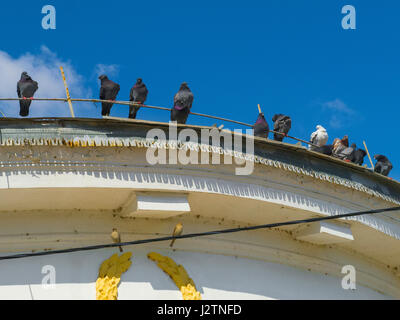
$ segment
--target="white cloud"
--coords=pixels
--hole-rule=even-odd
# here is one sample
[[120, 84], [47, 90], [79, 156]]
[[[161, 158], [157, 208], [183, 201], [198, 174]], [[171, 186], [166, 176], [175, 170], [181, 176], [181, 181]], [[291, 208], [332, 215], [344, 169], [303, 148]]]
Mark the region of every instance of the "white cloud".
[[333, 128], [335, 129], [339, 129], [343, 127], [343, 119], [340, 118], [336, 115], [332, 115], [329, 121], [329, 125]]
[[326, 102], [322, 104], [323, 107], [329, 109], [333, 111], [340, 112], [348, 114], [352, 114], [356, 113], [350, 108], [342, 101], [339, 99], [334, 99], [336, 100]]
[[[69, 61], [63, 61], [53, 52], [45, 46], [41, 46], [39, 54], [26, 53], [17, 58], [14, 58], [4, 51], [0, 51], [0, 97], [5, 98], [14, 98], [18, 96], [16, 90], [18, 81], [22, 72], [26, 71], [33, 79], [39, 83], [39, 88], [35, 95], [36, 98], [66, 98], [65, 90], [59, 67], [63, 66], [69, 88], [70, 93], [72, 97], [88, 98], [91, 94], [90, 90], [85, 89], [84, 83], [84, 79], [73, 67]], [[57, 117], [70, 116], [69, 109], [66, 103], [60, 102], [33, 102], [30, 109], [30, 117]], [[0, 100], [0, 109], [8, 117], [19, 117], [19, 105], [18, 101], [6, 102]], [[81, 103], [80, 108], [89, 108]]]
[[357, 114], [357, 112], [349, 107], [346, 103], [339, 99], [334, 99], [336, 100], [329, 101], [321, 104], [322, 107], [327, 110], [331, 113], [330, 115], [329, 124], [332, 128], [336, 129], [340, 129], [344, 127], [349, 123], [348, 118], [349, 116], [353, 116]]
[[114, 64], [113, 65], [97, 64], [94, 71], [97, 77], [101, 75], [105, 74], [109, 77], [113, 77], [118, 75], [119, 71], [119, 66]]

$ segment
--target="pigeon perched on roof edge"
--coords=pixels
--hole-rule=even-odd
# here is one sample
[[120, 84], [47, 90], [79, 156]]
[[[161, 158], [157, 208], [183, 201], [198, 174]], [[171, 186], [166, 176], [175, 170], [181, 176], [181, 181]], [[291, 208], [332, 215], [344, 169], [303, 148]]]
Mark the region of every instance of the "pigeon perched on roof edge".
[[269, 126], [265, 118], [263, 113], [260, 113], [256, 122], [254, 126], [254, 136], [261, 137], [267, 139], [268, 139], [269, 133]]
[[313, 145], [309, 145], [309, 149], [315, 151], [316, 151], [317, 147], [313, 146], [315, 145], [319, 147], [325, 146], [327, 142], [329, 138], [329, 137], [325, 128], [320, 125], [317, 125], [316, 129], [318, 130], [312, 133], [310, 141]]
[[333, 147], [332, 155], [337, 158], [341, 158], [340, 154], [343, 151], [347, 148], [349, 147], [348, 138], [347, 134], [346, 136], [345, 136], [341, 139], [337, 138], [334, 140]]
[[171, 121], [175, 121], [179, 124], [185, 124], [187, 120], [191, 108], [194, 100], [194, 96], [186, 82], [183, 82], [179, 90], [174, 97], [174, 106], [171, 111]]
[[354, 151], [353, 158], [352, 162], [359, 165], [363, 165], [365, 156], [367, 155], [366, 151], [362, 149], [358, 149]]
[[28, 74], [27, 72], [23, 72], [20, 79], [17, 84], [17, 93], [19, 98], [24, 98], [24, 100], [20, 100], [20, 116], [23, 117], [27, 117], [29, 114], [29, 110], [34, 94], [38, 89], [38, 83], [31, 78]]
[[[274, 131], [278, 132], [280, 133], [274, 133], [274, 140], [282, 142], [284, 138], [288, 133], [290, 131], [292, 122], [290, 117], [286, 115], [281, 114], [277, 114], [273, 117], [272, 121], [274, 122]], [[278, 134], [281, 133], [283, 134]]]
[[338, 152], [337, 151], [336, 157], [337, 157], [343, 160], [353, 161], [354, 151], [355, 151], [357, 147], [356, 144], [353, 144], [349, 147], [345, 148], [342, 150]]
[[[141, 78], [138, 78], [136, 84], [131, 88], [130, 95], [130, 101], [142, 104], [146, 101], [148, 93], [148, 90], [146, 86], [143, 82]], [[139, 111], [140, 107], [136, 106], [130, 106], [129, 114], [129, 118], [134, 119], [136, 119], [137, 113]]]
[[393, 167], [392, 163], [390, 162], [386, 156], [380, 155], [375, 155], [374, 158], [377, 162], [375, 166], [374, 171], [381, 174], [385, 176], [388, 176]]
[[[115, 101], [118, 94], [120, 90], [120, 85], [108, 79], [109, 78], [105, 75], [101, 75], [99, 78], [101, 81], [100, 96], [100, 100], [106, 100]], [[109, 116], [113, 103], [102, 103], [102, 116]]]

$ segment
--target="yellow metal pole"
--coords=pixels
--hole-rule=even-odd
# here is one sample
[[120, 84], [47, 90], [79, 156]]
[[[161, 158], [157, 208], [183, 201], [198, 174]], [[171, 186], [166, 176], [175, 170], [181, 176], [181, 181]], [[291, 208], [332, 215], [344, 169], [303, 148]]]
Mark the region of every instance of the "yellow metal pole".
[[369, 152], [365, 141], [363, 141], [364, 146], [366, 150], [367, 154], [371, 164], [371, 168], [374, 169], [374, 166]]
[[261, 114], [262, 112], [260, 104], [258, 104], [259, 113]]
[[64, 72], [63, 67], [60, 67], [61, 72], [65, 88], [68, 102], [71, 114], [72, 117], [75, 118], [75, 116], [72, 104], [71, 99], [69, 92], [69, 91], [66, 80]]

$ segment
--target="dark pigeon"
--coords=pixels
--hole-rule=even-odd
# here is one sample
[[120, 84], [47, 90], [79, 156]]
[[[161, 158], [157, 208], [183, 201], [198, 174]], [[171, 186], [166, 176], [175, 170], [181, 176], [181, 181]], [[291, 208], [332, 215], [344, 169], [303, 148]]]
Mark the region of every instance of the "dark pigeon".
[[344, 149], [337, 154], [337, 157], [343, 160], [352, 161], [353, 161], [354, 153], [357, 147], [356, 144], [352, 144], [351, 146]]
[[[130, 92], [130, 101], [142, 104], [146, 101], [148, 93], [148, 90], [146, 86], [143, 82], [141, 78], [139, 78], [136, 83], [132, 88]], [[137, 113], [140, 108], [141, 107], [135, 106], [130, 106], [129, 114], [129, 118], [134, 119], [136, 119]]]
[[[116, 83], [108, 79], [109, 78], [105, 75], [101, 75], [99, 78], [101, 81], [100, 96], [100, 100], [106, 100], [115, 101], [118, 94], [120, 90], [120, 86]], [[102, 103], [102, 116], [109, 116], [113, 103]]]
[[23, 117], [27, 117], [29, 114], [29, 110], [34, 94], [38, 89], [38, 83], [31, 78], [27, 73], [28, 72], [23, 72], [21, 75], [21, 79], [18, 81], [17, 86], [17, 93], [19, 98], [23, 98], [26, 100], [20, 100], [20, 116]]
[[260, 113], [258, 118], [254, 126], [254, 136], [261, 137], [267, 139], [268, 139], [269, 133], [269, 126], [265, 118], [263, 113]]
[[[274, 131], [279, 132], [279, 133], [276, 133], [274, 133], [274, 140], [279, 141], [281, 142], [291, 129], [291, 118], [288, 116], [280, 114], [278, 114], [273, 117], [272, 121], [274, 122]], [[281, 133], [283, 134], [278, 134]]]
[[390, 162], [386, 156], [380, 155], [375, 155], [374, 158], [377, 162], [375, 166], [374, 171], [381, 174], [385, 176], [388, 176], [393, 167], [392, 163]]
[[353, 158], [352, 162], [359, 165], [363, 165], [365, 156], [367, 155], [366, 151], [361, 149], [358, 149], [354, 151]]
[[183, 82], [178, 92], [174, 98], [174, 106], [171, 112], [171, 121], [175, 121], [179, 124], [185, 124], [191, 109], [194, 98], [194, 96], [186, 82]]
[[319, 147], [315, 147], [314, 151], [330, 156], [332, 155], [333, 149], [333, 145], [326, 145]]

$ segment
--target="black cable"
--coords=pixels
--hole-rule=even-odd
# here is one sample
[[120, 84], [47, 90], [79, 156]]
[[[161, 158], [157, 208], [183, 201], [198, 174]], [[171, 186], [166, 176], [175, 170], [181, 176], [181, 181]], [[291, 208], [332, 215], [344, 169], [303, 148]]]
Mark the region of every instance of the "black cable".
[[24, 254], [20, 254], [0, 257], [0, 260], [8, 260], [50, 255], [87, 251], [96, 250], [107, 248], [120, 247], [133, 245], [137, 245], [156, 242], [169, 241], [175, 239], [183, 239], [230, 233], [232, 233], [262, 229], [268, 229], [285, 226], [309, 223], [353, 217], [364, 215], [370, 215], [380, 213], [400, 210], [400, 207], [391, 207], [393, 208], [388, 208], [372, 210], [326, 217], [322, 217], [299, 220], [290, 221], [256, 226], [221, 230], [201, 233], [188, 234], [174, 237], [172, 236], [158, 238], [139, 240], [130, 242], [91, 246], [76, 248], [41, 252]]

